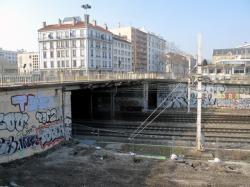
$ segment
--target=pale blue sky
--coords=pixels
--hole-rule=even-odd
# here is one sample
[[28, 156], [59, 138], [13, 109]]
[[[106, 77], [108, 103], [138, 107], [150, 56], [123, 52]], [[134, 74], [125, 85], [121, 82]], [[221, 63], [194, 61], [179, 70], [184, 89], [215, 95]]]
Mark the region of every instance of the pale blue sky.
[[122, 26], [132, 25], [136, 27], [141, 27], [163, 36], [166, 40], [175, 42], [181, 49], [192, 54], [196, 54], [196, 36], [199, 31], [203, 34], [203, 46], [204, 56], [210, 59], [214, 48], [229, 48], [234, 47], [244, 42], [250, 42], [250, 0], [155, 0], [68, 0], [0, 0], [0, 47], [13, 50], [24, 48], [29, 51], [37, 51], [37, 31], [41, 26], [43, 20], [50, 24], [57, 23], [58, 18], [63, 18], [69, 16], [83, 16], [84, 12], [80, 7], [81, 4], [88, 3], [92, 5], [92, 9], [89, 12], [92, 19], [96, 19], [98, 24], [102, 24], [107, 23], [110, 28], [118, 26], [119, 21]]

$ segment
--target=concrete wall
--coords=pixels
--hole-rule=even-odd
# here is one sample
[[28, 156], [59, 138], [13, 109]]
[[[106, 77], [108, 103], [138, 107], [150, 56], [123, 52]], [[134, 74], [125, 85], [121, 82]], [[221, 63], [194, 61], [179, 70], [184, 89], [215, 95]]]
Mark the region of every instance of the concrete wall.
[[[202, 88], [203, 93], [202, 108], [219, 108], [242, 109], [250, 109], [250, 86], [246, 85], [233, 85], [211, 84], [203, 85], [203, 90]], [[187, 95], [187, 84], [180, 84], [166, 101], [163, 106], [167, 106], [170, 108], [187, 108], [188, 104]], [[174, 83], [172, 84], [164, 84], [158, 85], [157, 102], [158, 106], [176, 86], [178, 84]], [[197, 106], [197, 102], [196, 98], [198, 93], [193, 89], [191, 92], [191, 107], [195, 108]]]
[[54, 146], [64, 140], [68, 140], [71, 136], [71, 107], [70, 92], [65, 92], [63, 93], [61, 89], [51, 88], [39, 88], [35, 89], [27, 89], [12, 91], [0, 91], [0, 163], [9, 161], [29, 156], [46, 150]]

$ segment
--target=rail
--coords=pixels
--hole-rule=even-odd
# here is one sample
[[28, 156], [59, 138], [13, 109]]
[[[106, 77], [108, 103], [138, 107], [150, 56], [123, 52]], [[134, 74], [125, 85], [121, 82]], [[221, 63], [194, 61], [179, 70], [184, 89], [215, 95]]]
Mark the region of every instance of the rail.
[[94, 82], [98, 81], [121, 80], [127, 80], [150, 79], [171, 79], [171, 75], [168, 73], [135, 73], [107, 72], [103, 73], [91, 72], [71, 71], [65, 72], [56, 71], [54, 72], [45, 72], [38, 74], [30, 74], [22, 75], [24, 74], [10, 75], [0, 75], [0, 87], [19, 86], [26, 85], [49, 84], [63, 83], [78, 82]]

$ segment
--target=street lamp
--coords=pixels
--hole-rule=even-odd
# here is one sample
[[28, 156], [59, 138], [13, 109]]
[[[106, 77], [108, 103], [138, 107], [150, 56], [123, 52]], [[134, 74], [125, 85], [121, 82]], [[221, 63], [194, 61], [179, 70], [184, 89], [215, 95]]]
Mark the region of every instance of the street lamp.
[[92, 8], [91, 7], [89, 4], [83, 4], [82, 6], [81, 4], [81, 9], [82, 7], [85, 11], [85, 16], [84, 14], [85, 18], [86, 32], [86, 40], [87, 54], [85, 59], [86, 61], [86, 68], [85, 66], [86, 70], [86, 76], [88, 76], [89, 62], [89, 53], [88, 38], [88, 23], [86, 23], [87, 19], [88, 19], [87, 10]]
[[85, 10], [87, 14], [87, 10], [92, 8], [91, 7], [89, 4], [84, 4], [81, 6], [84, 10], [85, 8]]

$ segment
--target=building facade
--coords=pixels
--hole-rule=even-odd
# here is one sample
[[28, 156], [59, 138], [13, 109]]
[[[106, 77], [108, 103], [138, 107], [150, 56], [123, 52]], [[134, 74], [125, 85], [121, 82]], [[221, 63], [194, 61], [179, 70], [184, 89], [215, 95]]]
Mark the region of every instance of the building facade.
[[245, 44], [235, 48], [225, 49], [214, 49], [213, 52], [213, 59], [212, 64], [206, 65], [208, 66], [203, 67], [203, 71], [205, 75], [225, 75], [229, 77], [231, 75], [236, 75], [234, 76], [243, 75], [250, 75], [250, 44]]
[[125, 37], [131, 42], [132, 46], [132, 62], [133, 60], [132, 67], [132, 71], [137, 72], [146, 72], [147, 70], [147, 33], [145, 33], [145, 32], [133, 27], [118, 27], [120, 28], [111, 29], [111, 33], [112, 32], [117, 35]]
[[171, 77], [174, 78], [183, 78], [188, 76], [189, 68], [189, 60], [190, 62], [190, 69], [192, 70], [194, 67], [196, 63], [196, 59], [194, 59], [192, 55], [186, 54], [177, 53], [169, 52], [171, 53], [167, 53], [165, 57], [166, 65], [166, 72], [171, 74]]
[[139, 29], [132, 27], [120, 27], [118, 28], [111, 29], [111, 30], [114, 34], [126, 37], [131, 42], [132, 46], [132, 59], [133, 63], [132, 66], [132, 70], [135, 72], [165, 72], [164, 56], [166, 48], [166, 42], [163, 38], [151, 33], [144, 30]]
[[113, 71], [118, 72], [131, 72], [132, 70], [132, 47], [131, 42], [127, 41], [127, 39], [123, 37], [117, 35], [113, 35]]
[[89, 22], [89, 15], [85, 15], [83, 22], [80, 17], [75, 17], [65, 18], [62, 22], [59, 18], [58, 24], [48, 25], [47, 26], [45, 21], [42, 28], [38, 30], [39, 46], [40, 66], [40, 70], [82, 70], [87, 72], [92, 71], [112, 71], [112, 33], [108, 31], [108, 29], [106, 25], [103, 27], [97, 25], [96, 20], [92, 23]]
[[36, 52], [23, 52], [18, 54], [18, 72], [21, 74], [26, 74], [35, 73], [39, 72], [39, 62], [38, 53]]
[[4, 60], [6, 62], [14, 64], [17, 64], [17, 57], [18, 51], [2, 50], [4, 49], [0, 48], [0, 59]]
[[152, 33], [147, 33], [147, 56], [148, 54], [147, 62], [148, 60], [147, 67], [147, 71], [150, 72], [165, 72], [166, 70], [165, 57], [166, 45], [166, 41], [162, 38]]

